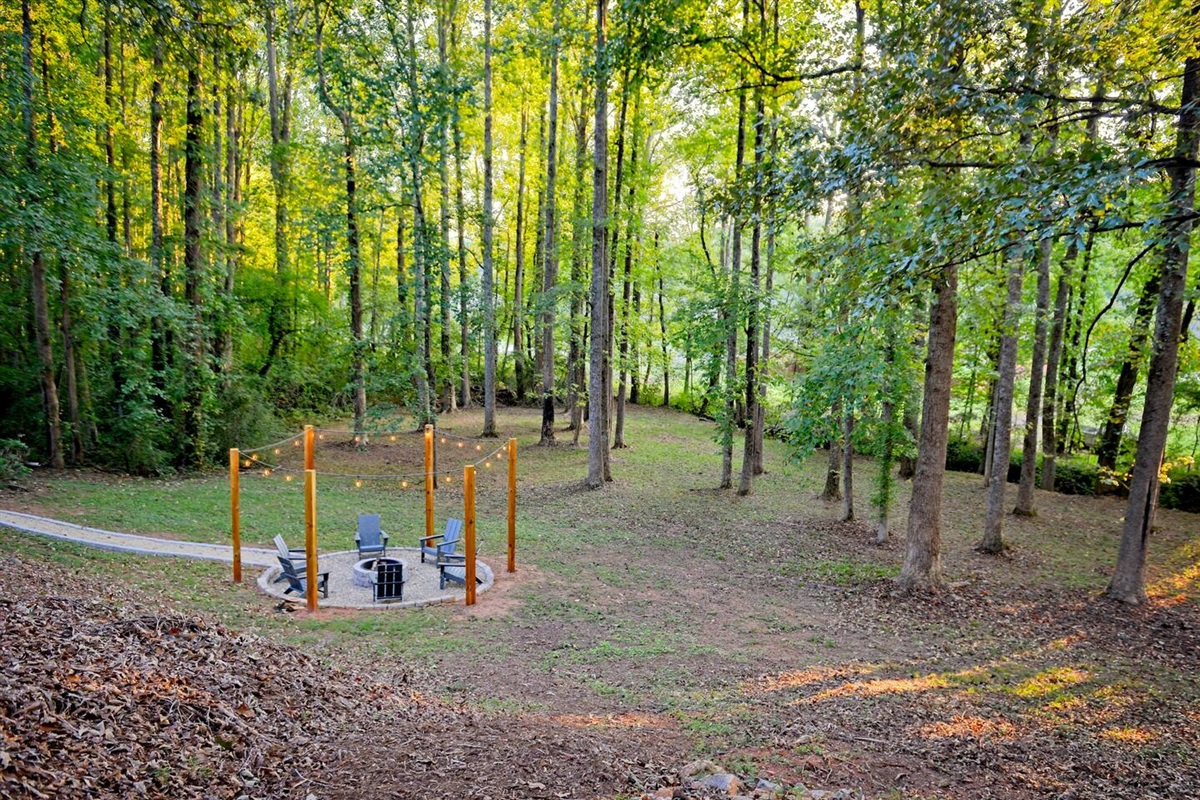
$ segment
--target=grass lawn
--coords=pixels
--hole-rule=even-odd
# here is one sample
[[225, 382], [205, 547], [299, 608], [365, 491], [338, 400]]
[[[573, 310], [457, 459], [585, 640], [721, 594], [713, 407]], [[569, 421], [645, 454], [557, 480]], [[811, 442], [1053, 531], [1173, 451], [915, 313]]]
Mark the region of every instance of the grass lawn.
[[[816, 786], [853, 786], [869, 797], [1189, 797], [1200, 781], [1199, 677], [1200, 516], [1160, 511], [1148, 573], [1154, 602], [1140, 609], [1121, 608], [1099, 598], [1114, 562], [1123, 506], [1118, 500], [1037, 493], [1038, 517], [1005, 519], [1010, 555], [988, 558], [971, 550], [981, 532], [983, 493], [979, 476], [947, 475], [943, 560], [952, 589], [941, 596], [909, 598], [895, 594], [891, 581], [901, 562], [908, 487], [903, 485], [892, 513], [893, 541], [873, 545], [874, 524], [837, 522], [839, 506], [819, 500], [824, 459], [789, 465], [781, 446], [768, 442], [767, 471], [746, 499], [715, 489], [720, 462], [710, 423], [659, 409], [632, 409], [627, 425], [628, 449], [613, 452], [614, 483], [599, 491], [585, 491], [586, 450], [535, 447], [540, 420], [533, 411], [504, 409], [499, 418], [501, 433], [520, 440], [519, 571], [503, 573], [504, 474], [497, 466], [479, 472], [479, 522], [484, 558], [497, 568], [497, 584], [474, 608], [436, 607], [393, 613], [284, 613], [252, 586], [231, 586], [226, 565], [139, 557], [89, 550], [0, 530], [0, 553], [55, 562], [99, 588], [113, 581], [174, 606], [204, 610], [225, 624], [288, 641], [328, 662], [478, 706], [493, 715], [546, 715], [572, 727], [656, 727], [681, 742], [680, 763], [700, 753], [738, 772]], [[70, 473], [32, 478], [29, 491], [0, 493], [0, 506], [109, 529], [219, 542], [227, 538], [228, 481], [223, 473], [163, 481]], [[394, 542], [414, 542], [421, 528], [423, 494], [399, 481], [326, 476], [318, 482], [318, 524], [323, 550], [349, 548], [357, 512], [379, 512]], [[278, 473], [241, 479], [246, 543], [267, 546], [277, 531], [298, 542], [303, 523], [300, 488]], [[419, 436], [362, 449], [327, 439], [317, 451], [318, 471], [389, 476], [419, 470]], [[438, 491], [438, 519], [461, 515], [460, 479]], [[858, 518], [868, 520], [872, 462], [857, 463]], [[482, 428], [478, 411], [444, 417], [444, 430], [469, 437]], [[439, 451], [439, 467], [456, 473], [475, 443]]]

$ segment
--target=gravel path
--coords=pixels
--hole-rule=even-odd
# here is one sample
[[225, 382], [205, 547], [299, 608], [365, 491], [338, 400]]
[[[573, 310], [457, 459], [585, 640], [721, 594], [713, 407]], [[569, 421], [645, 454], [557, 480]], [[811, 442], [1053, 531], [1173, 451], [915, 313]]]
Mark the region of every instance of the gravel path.
[[[329, 571], [329, 597], [318, 600], [321, 607], [362, 608], [398, 608], [437, 603], [463, 601], [465, 593], [462, 587], [452, 585], [440, 590], [438, 569], [431, 563], [422, 564], [419, 550], [412, 548], [389, 548], [388, 554], [405, 562], [405, 584], [402, 602], [373, 603], [371, 589], [355, 586], [353, 582], [353, 566], [359, 560], [356, 550], [321, 554], [318, 561], [320, 571]], [[64, 540], [99, 548], [149, 555], [173, 556], [232, 563], [232, 546], [198, 543], [107, 531], [23, 513], [0, 510], [0, 526], [31, 534]], [[269, 595], [303, 600], [295, 593], [284, 595], [285, 583], [274, 583], [280, 571], [275, 550], [242, 547], [241, 554], [243, 566], [264, 569], [258, 580], [259, 587]], [[484, 592], [494, 583], [492, 569], [482, 562], [477, 562], [478, 577], [482, 582], [476, 591]]]

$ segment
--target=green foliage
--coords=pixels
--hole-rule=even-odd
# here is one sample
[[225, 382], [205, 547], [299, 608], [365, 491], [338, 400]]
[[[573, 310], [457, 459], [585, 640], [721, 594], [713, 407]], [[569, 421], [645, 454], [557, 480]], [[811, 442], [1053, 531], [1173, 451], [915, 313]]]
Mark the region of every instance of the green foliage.
[[1200, 472], [1187, 471], [1170, 474], [1169, 481], [1163, 483], [1160, 488], [1159, 502], [1162, 507], [1195, 513], [1200, 513]]
[[20, 440], [4, 438], [0, 440], [0, 481], [7, 482], [15, 481], [27, 475], [30, 471], [25, 463], [29, 454], [29, 447]]
[[1099, 480], [1098, 466], [1093, 462], [1082, 460], [1062, 460], [1055, 463], [1055, 491], [1065, 494], [1082, 495], [1095, 495]]
[[973, 440], [953, 438], [948, 441], [946, 463], [946, 469], [962, 472], [982, 473], [983, 469], [984, 450], [980, 444]]

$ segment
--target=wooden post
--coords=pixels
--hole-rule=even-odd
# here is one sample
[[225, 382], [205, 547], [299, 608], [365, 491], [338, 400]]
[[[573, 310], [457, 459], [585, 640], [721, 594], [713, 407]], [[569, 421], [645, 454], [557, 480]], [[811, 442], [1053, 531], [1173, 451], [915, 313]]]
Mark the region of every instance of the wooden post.
[[317, 578], [318, 574], [317, 553], [316, 483], [316, 472], [312, 469], [305, 469], [305, 533], [306, 555], [306, 591], [307, 607], [309, 611], [316, 611], [318, 606], [317, 593]]
[[313, 425], [305, 425], [304, 430], [304, 470], [315, 470], [314, 433]]
[[240, 454], [238, 448], [231, 448], [229, 453], [231, 526], [233, 565], [233, 582], [242, 583], [241, 545], [240, 540]]
[[508, 556], [507, 571], [511, 573], [516, 571], [516, 490], [517, 466], [517, 441], [514, 437], [509, 439], [508, 447]]
[[464, 485], [463, 489], [465, 534], [465, 604], [469, 606], [475, 604], [476, 600], [476, 521], [475, 498], [475, 467], [467, 464], [464, 468]]
[[425, 536], [431, 538], [434, 534], [434, 429], [432, 425], [426, 424], [424, 430], [425, 489]]

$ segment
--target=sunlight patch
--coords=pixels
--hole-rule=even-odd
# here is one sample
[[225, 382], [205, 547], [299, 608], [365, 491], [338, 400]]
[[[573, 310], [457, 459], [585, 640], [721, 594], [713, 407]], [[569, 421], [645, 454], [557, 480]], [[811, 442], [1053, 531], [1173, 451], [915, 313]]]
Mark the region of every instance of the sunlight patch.
[[1073, 667], [1059, 667], [1043, 671], [1014, 687], [1013, 693], [1020, 697], [1027, 698], [1039, 697], [1084, 682], [1091, 677], [1090, 673]]
[[555, 715], [550, 718], [556, 722], [568, 728], [644, 729], [665, 729], [673, 726], [674, 721], [670, 718], [654, 714], [632, 712], [623, 714], [611, 715], [584, 714], [574, 715]]
[[771, 675], [767, 675], [755, 680], [744, 682], [741, 688], [742, 693], [750, 695], [764, 693], [784, 691], [799, 688], [840, 676], [868, 674], [871, 670], [856, 668], [817, 667], [803, 670], [798, 670]]
[[791, 705], [809, 704], [842, 697], [872, 697], [885, 695], [913, 693], [948, 687], [950, 683], [943, 677], [936, 674], [924, 677], [882, 679], [860, 682], [849, 682], [841, 686], [819, 692], [809, 697], [794, 701]]
[[928, 739], [957, 738], [971, 738], [979, 740], [986, 737], [997, 738], [1012, 738], [1016, 732], [1016, 727], [1005, 720], [991, 720], [983, 717], [964, 715], [955, 715], [949, 722], [941, 721], [928, 724], [917, 729], [918, 734]]
[[1139, 727], [1127, 727], [1123, 728], [1109, 728], [1100, 733], [1101, 737], [1114, 741], [1135, 744], [1143, 744], [1155, 741], [1159, 738], [1158, 734]]

